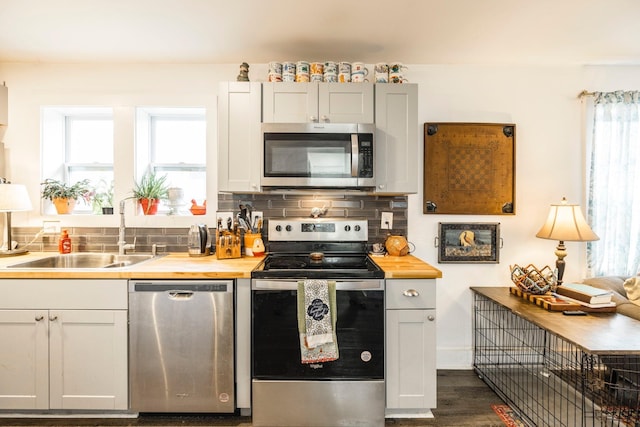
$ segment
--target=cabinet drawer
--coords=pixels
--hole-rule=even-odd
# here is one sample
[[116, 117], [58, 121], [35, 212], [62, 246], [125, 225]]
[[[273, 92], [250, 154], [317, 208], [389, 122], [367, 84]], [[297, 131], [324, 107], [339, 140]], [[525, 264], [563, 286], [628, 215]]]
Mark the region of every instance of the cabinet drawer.
[[408, 279], [404, 280], [400, 279], [392, 280], [387, 279], [386, 282], [385, 295], [386, 293], [386, 309], [405, 309], [432, 308], [436, 308], [436, 281], [433, 279]]
[[72, 310], [87, 309], [103, 309], [126, 310], [128, 306], [128, 292], [126, 279], [2, 279], [0, 283], [0, 308], [7, 309], [68, 309]]

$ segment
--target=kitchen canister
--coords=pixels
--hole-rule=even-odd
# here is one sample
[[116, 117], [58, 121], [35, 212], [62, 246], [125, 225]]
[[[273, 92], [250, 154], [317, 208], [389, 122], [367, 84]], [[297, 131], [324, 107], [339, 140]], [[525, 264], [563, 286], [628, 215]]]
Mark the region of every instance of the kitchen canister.
[[[261, 233], [245, 233], [244, 238], [245, 256], [254, 256], [254, 245], [259, 248], [262, 243], [261, 239], [262, 237]], [[257, 240], [260, 240], [260, 242], [256, 243]], [[256, 256], [262, 254], [256, 254]], [[264, 252], [264, 250], [261, 251]]]
[[320, 62], [312, 62], [310, 65], [310, 81], [313, 82], [321, 82], [323, 81], [324, 69], [324, 64]]
[[323, 77], [325, 82], [338, 82], [338, 64], [333, 61], [324, 61]]
[[282, 82], [283, 65], [282, 63], [276, 62], [270, 62], [268, 65], [268, 81], [271, 82]]
[[405, 83], [409, 81], [404, 77], [404, 73], [408, 68], [400, 62], [392, 62], [389, 66], [389, 83]]
[[353, 62], [351, 72], [351, 81], [357, 83], [367, 82], [368, 80], [366, 78], [368, 74], [368, 70], [363, 62]]
[[295, 82], [310, 82], [310, 66], [309, 62], [305, 61], [299, 61], [296, 63], [296, 67]]
[[294, 62], [288, 61], [282, 63], [282, 81], [285, 82], [293, 82], [295, 81], [296, 73], [296, 63]]
[[338, 82], [343, 83], [350, 82], [351, 80], [351, 73], [352, 67], [350, 62], [340, 62], [338, 65]]
[[387, 63], [376, 63], [374, 69], [374, 74], [375, 82], [378, 83], [388, 83], [389, 81], [389, 67]]

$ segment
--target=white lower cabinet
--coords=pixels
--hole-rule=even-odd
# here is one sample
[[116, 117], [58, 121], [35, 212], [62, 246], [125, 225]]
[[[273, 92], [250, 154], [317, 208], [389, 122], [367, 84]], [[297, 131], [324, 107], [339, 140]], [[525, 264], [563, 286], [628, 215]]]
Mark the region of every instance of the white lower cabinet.
[[436, 312], [435, 308], [436, 296], [435, 279], [387, 279], [386, 285], [386, 416], [413, 416], [429, 412], [429, 410], [436, 407], [437, 392], [436, 351]]
[[[126, 281], [72, 280], [0, 280], [0, 292], [7, 297], [0, 304], [0, 410], [128, 410], [128, 398]], [[79, 309], [72, 309], [64, 299], [74, 301]], [[47, 299], [51, 305], [50, 309], [40, 307]], [[7, 292], [12, 285], [12, 292]]]

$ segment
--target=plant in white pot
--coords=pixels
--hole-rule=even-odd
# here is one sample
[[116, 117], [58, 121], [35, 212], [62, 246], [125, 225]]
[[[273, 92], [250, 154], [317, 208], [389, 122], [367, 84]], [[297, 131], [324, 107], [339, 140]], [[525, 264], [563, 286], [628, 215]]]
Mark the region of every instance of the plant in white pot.
[[166, 183], [167, 175], [157, 176], [155, 172], [151, 171], [144, 174], [140, 181], [136, 182], [133, 191], [133, 196], [140, 204], [145, 215], [152, 215], [156, 214], [160, 200], [167, 199], [169, 185]]
[[112, 180], [110, 184], [107, 184], [105, 180], [100, 180], [100, 182], [94, 187], [91, 200], [94, 213], [98, 214], [102, 213], [108, 215], [113, 214], [114, 207], [113, 203], [114, 199], [114, 185]]
[[46, 200], [50, 200], [54, 205], [58, 214], [68, 214], [72, 213], [78, 199], [82, 198], [85, 202], [89, 201], [91, 193], [88, 179], [83, 180], [71, 185], [61, 181], [49, 178], [42, 182], [42, 198]]

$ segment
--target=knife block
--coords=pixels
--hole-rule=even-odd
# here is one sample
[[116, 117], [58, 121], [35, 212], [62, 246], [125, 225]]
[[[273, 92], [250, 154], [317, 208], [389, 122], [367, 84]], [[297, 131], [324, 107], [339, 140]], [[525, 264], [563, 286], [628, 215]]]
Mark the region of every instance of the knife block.
[[216, 231], [216, 253], [217, 259], [224, 259], [241, 258], [241, 238], [239, 232], [223, 231], [218, 231], [218, 228]]

